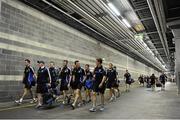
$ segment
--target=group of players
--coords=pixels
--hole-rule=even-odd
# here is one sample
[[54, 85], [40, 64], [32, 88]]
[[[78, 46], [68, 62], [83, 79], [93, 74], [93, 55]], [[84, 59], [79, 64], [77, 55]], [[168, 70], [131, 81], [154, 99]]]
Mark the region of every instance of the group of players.
[[[50, 62], [49, 67], [46, 67], [44, 61], [38, 61], [38, 66], [39, 68], [36, 74], [33, 68], [30, 63], [32, 62], [28, 59], [25, 60], [25, 67], [23, 79], [24, 88], [24, 92], [22, 96], [19, 100], [15, 101], [17, 103], [22, 103], [23, 100], [25, 96], [28, 92], [30, 92], [33, 99], [31, 103], [37, 102], [37, 104], [36, 108], [40, 108], [43, 104], [43, 94], [48, 93], [49, 88], [51, 88], [56, 96], [56, 99], [58, 99], [60, 95], [57, 88], [59, 79], [60, 79], [60, 90], [63, 94], [63, 104], [65, 104], [68, 90], [70, 89], [73, 91], [73, 95], [74, 99], [72, 104], [71, 105], [72, 109], [75, 109], [77, 105], [79, 105], [83, 104], [82, 96], [81, 94], [82, 90], [80, 89], [84, 88], [86, 92], [86, 97], [85, 97], [88, 102], [92, 101], [92, 108], [89, 109], [90, 112], [95, 112], [97, 109], [96, 100], [97, 102], [97, 94], [99, 94], [101, 98], [101, 103], [100, 110], [103, 111], [104, 109], [104, 94], [106, 89], [110, 89], [110, 101], [115, 100], [117, 94], [121, 94], [118, 88], [118, 83], [116, 67], [111, 63], [109, 63], [109, 67], [106, 71], [102, 65], [103, 60], [101, 58], [97, 58], [99, 59], [96, 59], [96, 66], [93, 71], [92, 73], [88, 64], [85, 65], [85, 69], [81, 68], [79, 60], [75, 61], [73, 67], [71, 68], [68, 67], [68, 60], [64, 60], [63, 62], [63, 66], [61, 69], [57, 69], [55, 66], [54, 62]], [[128, 70], [126, 70], [126, 72], [124, 76], [126, 79], [126, 84], [131, 84], [130, 80], [131, 76], [128, 72]], [[36, 86], [36, 96], [32, 91], [32, 86]]]
[[154, 75], [156, 74], [152, 74], [149, 78], [149, 76], [140, 75], [138, 79], [138, 80], [141, 86], [142, 83], [143, 87], [146, 82], [148, 88], [152, 88], [153, 92], [155, 89], [155, 85], [157, 87], [161, 87], [161, 90], [164, 91], [165, 89], [165, 84], [167, 80], [167, 77], [165, 73], [163, 71], [160, 76], [159, 77], [159, 78]]

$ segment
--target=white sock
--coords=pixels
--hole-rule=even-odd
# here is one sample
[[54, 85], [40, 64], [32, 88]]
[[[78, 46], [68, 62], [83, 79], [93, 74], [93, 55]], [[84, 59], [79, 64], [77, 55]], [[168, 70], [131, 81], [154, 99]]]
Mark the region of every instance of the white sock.
[[74, 102], [72, 105], [75, 106]]
[[24, 101], [23, 100], [23, 98], [20, 98], [20, 102]]

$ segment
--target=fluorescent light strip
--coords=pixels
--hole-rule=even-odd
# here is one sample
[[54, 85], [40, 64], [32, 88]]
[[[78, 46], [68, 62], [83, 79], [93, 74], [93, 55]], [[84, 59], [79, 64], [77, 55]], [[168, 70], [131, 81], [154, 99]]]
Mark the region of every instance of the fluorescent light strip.
[[121, 15], [117, 8], [111, 3], [108, 3], [108, 5], [113, 12], [118, 16], [120, 16]]
[[122, 20], [125, 25], [129, 28], [131, 27], [130, 23], [125, 19], [123, 18]]

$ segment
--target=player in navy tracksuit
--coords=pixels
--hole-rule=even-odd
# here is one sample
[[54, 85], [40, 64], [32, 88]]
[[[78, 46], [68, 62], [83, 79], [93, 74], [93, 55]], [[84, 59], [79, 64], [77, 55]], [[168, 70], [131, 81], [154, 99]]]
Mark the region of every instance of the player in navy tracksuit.
[[[84, 80], [85, 88], [85, 93], [86, 91], [85, 97], [87, 102], [90, 102], [91, 101], [91, 97], [90, 92], [91, 92], [91, 88], [88, 88], [88, 86], [86, 86], [86, 83], [89, 81], [93, 82], [92, 81], [93, 76], [92, 73], [89, 68], [89, 64], [86, 64], [85, 67], [85, 82]], [[88, 101], [88, 99], [89, 99], [89, 100]]]
[[156, 78], [154, 74], [153, 73], [150, 77], [150, 81], [152, 89], [153, 92], [155, 90]]
[[164, 73], [163, 71], [159, 78], [160, 81], [162, 85], [161, 90], [165, 90], [165, 82], [167, 81], [167, 77]]
[[116, 99], [115, 91], [114, 88], [116, 84], [117, 80], [117, 73], [115, 69], [113, 69], [113, 64], [111, 63], [109, 63], [109, 69], [107, 69], [107, 76], [106, 74], [107, 80], [107, 84], [106, 85], [108, 86], [106, 86], [109, 90], [110, 88], [110, 101], [112, 101]]
[[66, 60], [63, 61], [63, 66], [60, 73], [60, 78], [61, 80], [60, 91], [64, 92], [63, 93], [63, 104], [65, 104], [65, 100], [67, 97], [67, 93], [70, 82], [70, 77], [71, 71], [69, 67], [66, 65], [68, 65], [68, 61]]
[[35, 97], [31, 89], [33, 85], [34, 87], [35, 85], [35, 83], [32, 84], [28, 79], [29, 79], [29, 74], [32, 74], [35, 80], [35, 74], [34, 70], [31, 66], [30, 64], [30, 60], [28, 59], [26, 59], [25, 62], [25, 66], [23, 78], [23, 81], [22, 81], [24, 85], [24, 91], [22, 97], [20, 98], [21, 99], [14, 102], [18, 103], [22, 103], [22, 102], [24, 98], [27, 94], [29, 91], [33, 100], [30, 102], [32, 103], [36, 101]]
[[72, 109], [74, 109], [76, 105], [76, 104], [78, 101], [79, 99], [82, 103], [83, 102], [82, 99], [81, 93], [81, 89], [83, 84], [84, 78], [85, 72], [84, 74], [84, 69], [81, 68], [80, 65], [79, 61], [75, 61], [75, 67], [72, 72], [72, 79], [71, 83], [72, 81], [71, 85], [73, 86], [71, 86], [74, 91], [75, 95], [75, 98], [73, 104], [71, 105]]
[[55, 95], [58, 95], [57, 87], [58, 85], [57, 81], [58, 79], [58, 74], [59, 76], [58, 71], [60, 71], [56, 68], [55, 67], [55, 63], [52, 61], [51, 61], [49, 66], [49, 70], [51, 77], [51, 87], [53, 91], [54, 96]]
[[96, 112], [96, 105], [97, 97], [97, 93], [100, 93], [101, 97], [101, 106], [100, 110], [103, 111], [104, 109], [104, 94], [106, 87], [105, 83], [106, 77], [106, 72], [103, 67], [102, 64], [102, 59], [100, 58], [99, 57], [96, 61], [96, 66], [93, 73], [93, 80], [94, 78], [93, 85], [93, 94], [92, 99], [93, 105], [91, 109], [88, 110], [91, 112]]
[[[126, 91], [130, 91], [131, 81], [132, 83], [131, 79], [131, 75], [128, 71], [127, 69], [126, 72], [124, 75], [126, 86]], [[129, 86], [129, 87], [128, 88], [128, 86]]]
[[48, 86], [52, 86], [51, 85], [52, 80], [51, 82], [51, 76], [48, 68], [46, 67], [45, 67], [44, 63], [45, 65], [44, 61], [38, 61], [40, 68], [38, 69], [37, 76], [37, 87], [36, 91], [38, 99], [38, 103], [36, 107], [38, 108], [42, 106], [43, 104], [43, 99], [42, 95], [45, 95], [43, 94], [48, 93]]

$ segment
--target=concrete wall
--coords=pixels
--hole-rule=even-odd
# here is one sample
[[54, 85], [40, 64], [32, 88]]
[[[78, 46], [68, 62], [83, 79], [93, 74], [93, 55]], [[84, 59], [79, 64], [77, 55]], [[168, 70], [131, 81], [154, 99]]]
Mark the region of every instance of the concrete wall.
[[[180, 51], [179, 47], [180, 43], [180, 29], [172, 29], [174, 37], [175, 45], [175, 52], [176, 50], [175, 55], [175, 77], [177, 84], [178, 90], [178, 94], [180, 94]], [[180, 21], [177, 23], [180, 24]]]
[[61, 66], [62, 60], [67, 59], [69, 60], [71, 65], [76, 59], [80, 60], [82, 66], [87, 63], [91, 65], [91, 66], [95, 66], [95, 58], [100, 57], [105, 58], [104, 67], [110, 62], [114, 63], [117, 67], [122, 79], [125, 69], [129, 69], [132, 75], [135, 80], [140, 74], [145, 74], [158, 73], [154, 69], [150, 68], [143, 64], [105, 45], [100, 43], [91, 37], [84, 34], [54, 19], [15, 0], [1, 0], [0, 7], [0, 101], [4, 98], [14, 97], [22, 87], [21, 81], [24, 68], [24, 59], [29, 58], [32, 62], [33, 67], [37, 70], [36, 65], [36, 60], [43, 60], [47, 63], [52, 60], [55, 61], [57, 66]]

